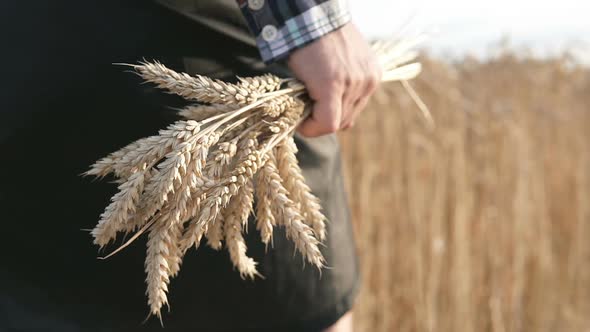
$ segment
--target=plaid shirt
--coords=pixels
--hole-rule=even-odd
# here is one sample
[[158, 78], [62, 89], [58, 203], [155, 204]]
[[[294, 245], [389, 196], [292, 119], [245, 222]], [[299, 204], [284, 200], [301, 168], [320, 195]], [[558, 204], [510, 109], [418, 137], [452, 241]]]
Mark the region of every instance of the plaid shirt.
[[263, 61], [269, 63], [285, 58], [289, 53], [296, 49], [304, 46], [326, 34], [339, 28], [351, 20], [350, 14], [345, 0], [237, 0], [241, 10], [245, 17], [251, 31], [254, 35]]

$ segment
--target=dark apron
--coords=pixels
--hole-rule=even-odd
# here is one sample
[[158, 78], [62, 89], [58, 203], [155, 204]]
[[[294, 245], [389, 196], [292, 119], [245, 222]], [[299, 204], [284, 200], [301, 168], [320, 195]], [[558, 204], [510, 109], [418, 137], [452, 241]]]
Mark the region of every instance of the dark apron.
[[[146, 1], [104, 1], [86, 3], [71, 1], [7, 4], [0, 11], [10, 33], [3, 61], [0, 131], [0, 210], [2, 214], [0, 253], [3, 262], [0, 275], [0, 331], [161, 331], [158, 320], [153, 318], [142, 324], [147, 314], [144, 278], [145, 239], [141, 239], [108, 261], [96, 261], [97, 251], [85, 229], [93, 227], [117, 185], [78, 176], [97, 159], [138, 138], [153, 134], [178, 118], [171, 108], [183, 105], [183, 100], [156, 90], [112, 63], [158, 59], [174, 69], [223, 77], [271, 71], [284, 76], [289, 73], [279, 64], [264, 69], [257, 59], [257, 50], [242, 38], [196, 23], [194, 18]], [[330, 325], [351, 308], [358, 284], [357, 262], [341, 173], [338, 143], [334, 135], [297, 141], [300, 151], [298, 156], [307, 181], [321, 201], [329, 220], [327, 245], [322, 249], [330, 267], [321, 272], [304, 263], [280, 228], [274, 232], [274, 247], [266, 252], [255, 230], [250, 228], [247, 236], [248, 254], [255, 258], [265, 279], [244, 282], [233, 268], [226, 251], [216, 252], [205, 246], [187, 253], [179, 276], [171, 281], [169, 297], [172, 311], [162, 310], [166, 331], [315, 331]]]

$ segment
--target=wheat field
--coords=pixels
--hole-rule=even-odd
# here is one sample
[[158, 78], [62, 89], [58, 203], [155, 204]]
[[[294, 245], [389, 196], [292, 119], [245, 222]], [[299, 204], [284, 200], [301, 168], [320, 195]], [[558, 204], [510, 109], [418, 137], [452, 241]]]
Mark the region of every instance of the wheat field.
[[430, 127], [400, 84], [391, 84], [381, 89], [354, 128], [342, 134], [346, 175], [363, 275], [362, 290], [355, 308], [355, 326], [358, 331], [488, 331], [499, 332], [522, 331], [590, 331], [590, 160], [590, 71], [575, 65], [567, 58], [538, 60], [505, 54], [484, 62], [468, 59], [448, 65], [425, 57], [424, 73], [411, 83], [431, 110], [436, 126]]

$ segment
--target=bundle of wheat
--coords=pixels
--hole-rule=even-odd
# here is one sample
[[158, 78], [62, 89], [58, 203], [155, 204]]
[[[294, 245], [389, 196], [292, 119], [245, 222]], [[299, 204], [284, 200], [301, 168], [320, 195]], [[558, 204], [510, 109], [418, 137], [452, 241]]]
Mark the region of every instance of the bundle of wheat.
[[[118, 179], [120, 191], [115, 195], [92, 232], [95, 244], [104, 247], [120, 233], [136, 232], [126, 243], [107, 257], [119, 251], [144, 232], [149, 232], [145, 265], [148, 301], [152, 314], [160, 317], [161, 307], [166, 304], [169, 279], [178, 273], [183, 256], [191, 246], [198, 247], [202, 238], [206, 238], [209, 246], [219, 251], [224, 242], [233, 264], [244, 278], [257, 276], [256, 262], [247, 255], [243, 234], [256, 196], [257, 228], [265, 245], [271, 243], [274, 227], [282, 226], [297, 249], [307, 261], [318, 268], [323, 266], [324, 260], [318, 246], [325, 237], [325, 219], [319, 202], [305, 182], [295, 156], [296, 148], [292, 135], [299, 122], [307, 116], [306, 107], [312, 102], [306, 97], [304, 85], [293, 79], [281, 79], [273, 75], [239, 78], [235, 84], [173, 71], [156, 62], [131, 65], [141, 77], [165, 90], [202, 104], [188, 106], [179, 113], [185, 119], [176, 122], [156, 135], [138, 140], [96, 162], [86, 174], [101, 177], [112, 174]], [[413, 43], [399, 42], [395, 43], [375, 43], [373, 47], [381, 62], [384, 81], [406, 80], [414, 77], [422, 70], [419, 63], [406, 64], [417, 56], [408, 50]]]

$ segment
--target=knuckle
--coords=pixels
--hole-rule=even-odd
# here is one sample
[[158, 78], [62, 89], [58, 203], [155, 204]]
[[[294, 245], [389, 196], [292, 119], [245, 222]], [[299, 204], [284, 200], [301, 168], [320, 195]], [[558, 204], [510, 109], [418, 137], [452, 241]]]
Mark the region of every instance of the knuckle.
[[368, 87], [372, 93], [375, 89], [376, 89], [379, 83], [380, 79], [378, 76], [374, 75], [373, 75], [371, 76], [370, 76], [367, 82]]
[[349, 75], [346, 71], [339, 69], [335, 69], [328, 72], [326, 79], [329, 83], [329, 84], [339, 86], [346, 84], [347, 80], [349, 79]]
[[354, 121], [350, 121], [346, 123], [345, 123], [342, 128], [343, 130], [347, 130], [353, 127], [354, 125]]
[[321, 85], [322, 85], [323, 89], [328, 92], [328, 91], [335, 94], [338, 94], [346, 88], [346, 81], [345, 79], [337, 78], [338, 79], [335, 78], [331, 79], [327, 79], [323, 81]]
[[340, 125], [339, 123], [335, 121], [331, 121], [326, 125], [326, 129], [325, 127], [327, 133], [333, 133], [337, 131], [340, 127]]
[[367, 86], [371, 93], [375, 91], [379, 84], [381, 80], [381, 75], [379, 71], [375, 69], [374, 70], [370, 70], [368, 75], [367, 76], [366, 82]]
[[350, 74], [345, 76], [345, 82], [344, 80], [345, 85], [347, 88], [353, 85], [356, 81], [355, 77], [352, 75]]

